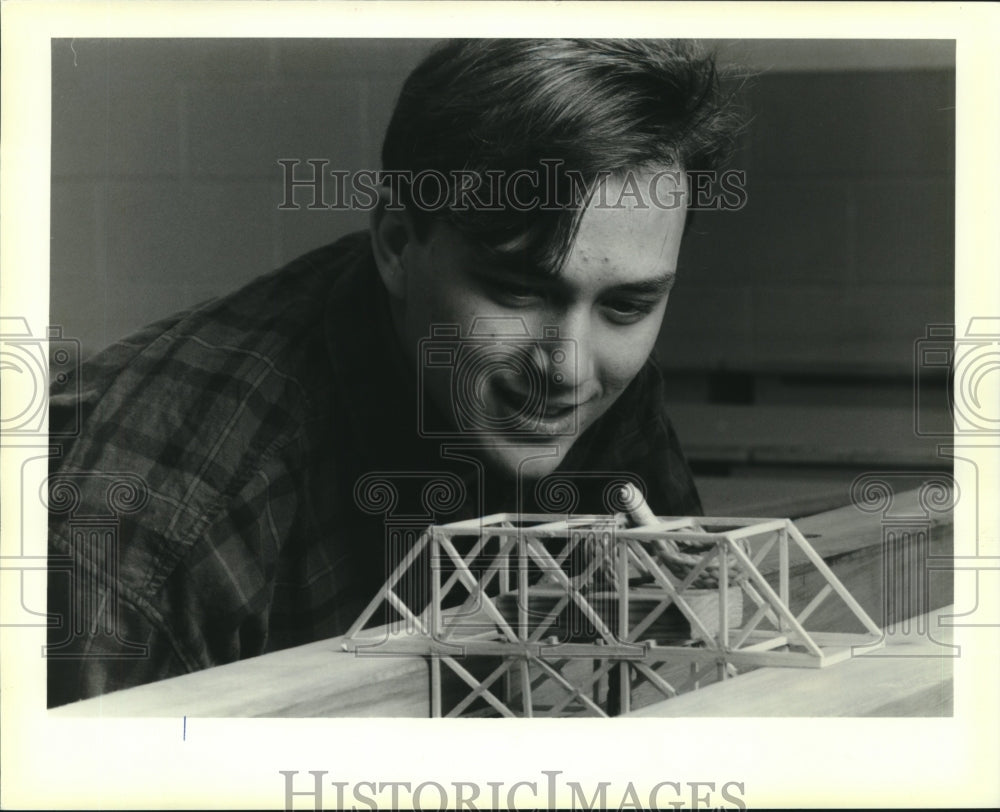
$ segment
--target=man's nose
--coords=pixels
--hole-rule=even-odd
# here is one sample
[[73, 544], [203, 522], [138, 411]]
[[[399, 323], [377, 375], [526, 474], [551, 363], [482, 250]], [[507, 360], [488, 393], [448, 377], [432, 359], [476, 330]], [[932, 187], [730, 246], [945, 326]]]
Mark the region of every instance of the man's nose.
[[592, 328], [588, 314], [581, 309], [574, 309], [569, 311], [556, 323], [547, 328], [550, 333], [542, 342], [546, 359], [548, 379], [557, 389], [576, 391], [586, 387], [595, 376], [595, 361]]

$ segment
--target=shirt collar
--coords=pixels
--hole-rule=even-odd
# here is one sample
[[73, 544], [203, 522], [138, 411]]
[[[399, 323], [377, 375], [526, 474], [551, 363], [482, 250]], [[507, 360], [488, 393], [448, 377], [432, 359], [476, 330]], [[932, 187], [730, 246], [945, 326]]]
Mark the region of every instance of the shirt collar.
[[406, 362], [396, 336], [386, 291], [377, 272], [367, 232], [351, 235], [343, 240], [347, 260], [345, 268], [332, 289], [326, 312], [326, 330], [327, 346], [336, 385], [341, 389], [337, 399], [354, 434], [356, 446], [370, 470], [393, 470], [409, 464], [419, 465], [424, 445], [418, 433], [415, 407], [417, 394], [415, 370]]

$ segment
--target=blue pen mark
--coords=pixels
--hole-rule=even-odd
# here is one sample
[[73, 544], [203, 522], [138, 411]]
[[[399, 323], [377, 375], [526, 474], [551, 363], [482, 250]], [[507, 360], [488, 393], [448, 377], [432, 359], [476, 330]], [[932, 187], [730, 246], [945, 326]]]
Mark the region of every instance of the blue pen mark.
[[186, 716], [184, 716], [183, 719], [183, 727], [182, 740], [186, 741]]

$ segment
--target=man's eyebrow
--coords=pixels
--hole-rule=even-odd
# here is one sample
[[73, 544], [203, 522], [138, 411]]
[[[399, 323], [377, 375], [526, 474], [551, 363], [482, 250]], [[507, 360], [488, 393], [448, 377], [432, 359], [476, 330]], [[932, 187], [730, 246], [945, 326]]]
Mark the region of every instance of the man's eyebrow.
[[616, 293], [649, 294], [659, 295], [668, 292], [676, 280], [676, 272], [668, 271], [656, 277], [630, 282], [625, 282], [613, 286], [612, 290]]
[[485, 263], [474, 266], [468, 270], [476, 276], [484, 277], [500, 281], [513, 281], [533, 284], [552, 285], [558, 282], [559, 276], [546, 273], [542, 270], [521, 265], [493, 264]]
[[[513, 281], [539, 288], [558, 288], [562, 281], [561, 275], [547, 274], [536, 269], [528, 270], [522, 266], [518, 268], [504, 265], [481, 265], [469, 270], [475, 275], [500, 281]], [[630, 295], [663, 295], [670, 290], [676, 280], [676, 272], [671, 270], [657, 276], [635, 281], [618, 283], [609, 286], [607, 292]]]

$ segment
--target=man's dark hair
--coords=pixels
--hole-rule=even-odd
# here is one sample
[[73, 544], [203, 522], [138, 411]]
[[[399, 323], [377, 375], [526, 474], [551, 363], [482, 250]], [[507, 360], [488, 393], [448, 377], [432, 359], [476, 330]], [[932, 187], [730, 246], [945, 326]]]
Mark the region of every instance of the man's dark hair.
[[[599, 179], [642, 168], [697, 170], [715, 169], [731, 147], [737, 119], [720, 87], [714, 59], [691, 42], [672, 40], [451, 40], [437, 47], [411, 74], [402, 89], [382, 146], [383, 169], [415, 176], [430, 169], [451, 179], [459, 172], [509, 177], [520, 169], [536, 172], [543, 188], [535, 188], [536, 200], [560, 201], [560, 205], [525, 210], [502, 198], [496, 212], [472, 204], [462, 211], [450, 206], [431, 211], [414, 203], [415, 190], [402, 183], [399, 201], [410, 210], [421, 239], [433, 218], [443, 218], [488, 251], [528, 271], [556, 273], [566, 258], [585, 206]], [[554, 190], [544, 183], [557, 163], [560, 167]]]

